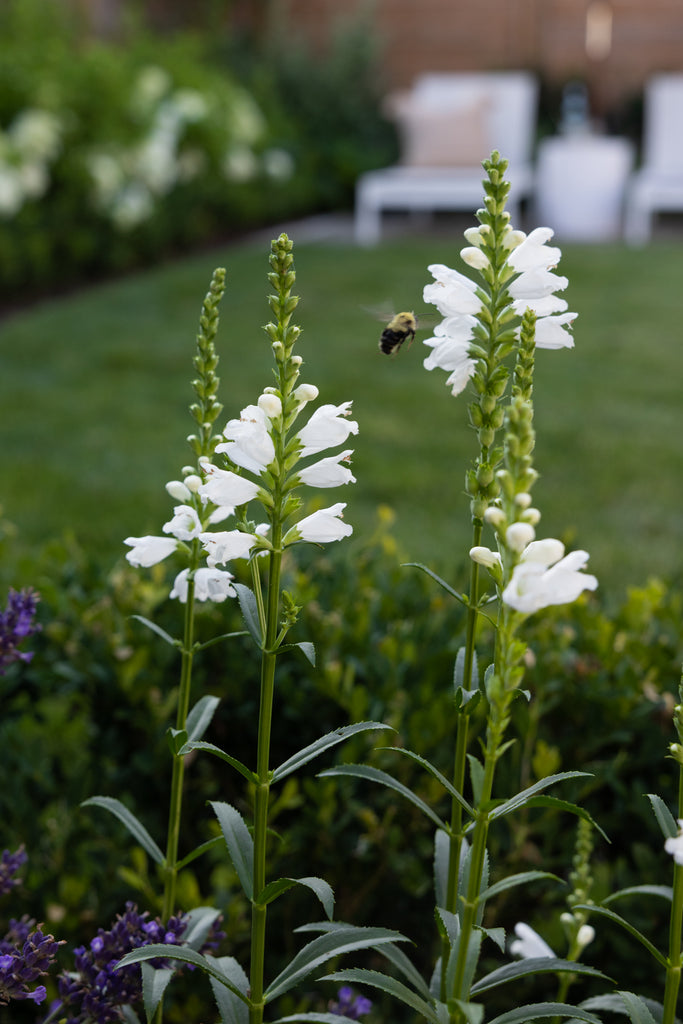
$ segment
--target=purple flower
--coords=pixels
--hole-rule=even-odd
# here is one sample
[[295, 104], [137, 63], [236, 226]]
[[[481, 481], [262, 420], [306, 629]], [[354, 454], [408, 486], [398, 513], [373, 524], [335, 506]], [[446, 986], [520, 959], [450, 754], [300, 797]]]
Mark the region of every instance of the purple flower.
[[[156, 943], [180, 944], [188, 921], [185, 915], [172, 916], [165, 925], [158, 918], [150, 919], [148, 912], [139, 913], [135, 904], [128, 901], [125, 913], [119, 916], [108, 932], [100, 928], [88, 947], [82, 946], [74, 950], [75, 972], [65, 973], [59, 977], [58, 984], [65, 1024], [120, 1024], [121, 1018], [120, 1007], [142, 1005], [142, 983], [139, 963], [118, 970], [117, 964], [125, 954], [140, 947]], [[170, 961], [158, 958], [149, 961], [153, 967], [170, 967]], [[219, 933], [209, 933], [214, 940]]]
[[329, 1009], [331, 1013], [354, 1020], [359, 1020], [360, 1017], [370, 1012], [372, 1008], [372, 1002], [364, 996], [356, 995], [351, 987], [347, 986], [343, 986], [338, 991], [338, 1002], [330, 1002]]
[[[55, 958], [57, 949], [60, 944], [52, 935], [44, 935], [40, 928], [32, 932], [28, 929], [36, 923], [25, 918], [20, 922], [11, 921], [11, 931], [0, 943], [0, 1005], [6, 1005], [12, 1000], [31, 1000], [38, 1004], [46, 998], [46, 989], [43, 984], [30, 989], [40, 977], [46, 975]], [[12, 940], [21, 935], [25, 936], [15, 945]]]
[[20, 880], [13, 877], [16, 872], [28, 860], [22, 844], [13, 854], [8, 849], [4, 850], [0, 859], [0, 896], [9, 893], [11, 889], [20, 884]]
[[37, 631], [40, 627], [32, 622], [40, 595], [31, 588], [25, 588], [18, 592], [10, 588], [5, 612], [0, 612], [0, 675], [4, 674], [5, 667], [16, 661], [29, 662], [33, 656], [33, 652], [20, 652], [17, 647], [24, 639]]

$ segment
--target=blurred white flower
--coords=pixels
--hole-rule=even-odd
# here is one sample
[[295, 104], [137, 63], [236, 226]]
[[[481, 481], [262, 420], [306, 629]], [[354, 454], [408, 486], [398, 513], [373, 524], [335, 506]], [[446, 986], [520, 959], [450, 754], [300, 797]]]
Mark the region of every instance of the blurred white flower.
[[[213, 601], [218, 603], [223, 602], [226, 598], [235, 596], [235, 591], [231, 584], [233, 577], [229, 572], [215, 568], [200, 568], [195, 571], [194, 581], [195, 585], [194, 598], [198, 601]], [[170, 598], [177, 598], [182, 604], [187, 602], [189, 569], [184, 569], [177, 576], [170, 594]]]
[[264, 116], [255, 100], [246, 90], [235, 88], [231, 96], [229, 105], [228, 120], [230, 134], [236, 143], [240, 143], [250, 146], [257, 142], [264, 136], [267, 125]]
[[206, 118], [209, 112], [209, 105], [203, 94], [199, 90], [190, 88], [182, 88], [175, 91], [167, 102], [173, 105], [178, 116], [186, 123], [195, 123]]
[[131, 182], [122, 189], [113, 199], [110, 212], [111, 218], [115, 226], [120, 230], [126, 231], [134, 228], [149, 218], [154, 210], [154, 200], [148, 189], [144, 184], [137, 182]]
[[17, 115], [8, 130], [8, 136], [17, 152], [27, 161], [53, 161], [61, 149], [63, 128], [61, 119], [49, 111], [37, 108], [26, 108]]
[[144, 114], [153, 109], [170, 90], [172, 86], [172, 78], [166, 70], [156, 65], [148, 65], [142, 69], [134, 83], [131, 98], [131, 106]]
[[10, 217], [19, 212], [23, 204], [24, 198], [19, 175], [17, 168], [4, 164], [0, 164], [0, 216]]
[[258, 174], [258, 161], [253, 151], [247, 144], [232, 144], [223, 157], [222, 170], [225, 178], [231, 181], [242, 183], [253, 179]]
[[673, 856], [674, 860], [677, 865], [683, 865], [683, 819], [678, 819], [679, 834], [675, 837], [670, 837], [665, 840], [665, 851]]
[[265, 150], [262, 156], [263, 165], [265, 173], [274, 180], [283, 181], [289, 180], [293, 176], [295, 169], [295, 162], [293, 156], [286, 150], [278, 147], [274, 147]]
[[555, 954], [549, 945], [526, 923], [520, 922], [515, 925], [514, 930], [517, 938], [510, 943], [510, 953], [521, 958], [555, 958]]

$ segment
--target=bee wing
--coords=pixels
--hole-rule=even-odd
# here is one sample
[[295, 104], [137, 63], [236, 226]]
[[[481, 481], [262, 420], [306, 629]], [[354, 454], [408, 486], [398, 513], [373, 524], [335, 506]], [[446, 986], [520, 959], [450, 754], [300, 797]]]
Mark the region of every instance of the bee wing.
[[396, 307], [388, 300], [375, 305], [369, 306], [361, 306], [363, 310], [375, 319], [381, 322], [387, 323], [392, 320], [396, 313]]
[[415, 314], [418, 324], [418, 329], [428, 329], [434, 326], [445, 318], [440, 313], [428, 311], [430, 312], [422, 312]]

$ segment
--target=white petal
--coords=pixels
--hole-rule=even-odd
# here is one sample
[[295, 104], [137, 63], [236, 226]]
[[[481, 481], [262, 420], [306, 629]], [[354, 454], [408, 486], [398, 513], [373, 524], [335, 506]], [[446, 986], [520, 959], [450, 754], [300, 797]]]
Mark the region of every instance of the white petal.
[[537, 320], [535, 337], [537, 348], [554, 349], [563, 347], [574, 348], [574, 340], [565, 325], [570, 325], [576, 317], [576, 313], [565, 313], [558, 316], [546, 316]]
[[357, 481], [348, 467], [339, 464], [344, 461], [349, 461], [353, 451], [348, 449], [335, 456], [325, 458], [301, 470], [297, 474], [301, 482], [309, 486], [324, 488], [333, 487]]
[[233, 509], [237, 506], [245, 504], [255, 498], [259, 491], [259, 486], [255, 483], [230, 471], [222, 470], [207, 461], [202, 460], [202, 467], [207, 475], [207, 481], [199, 490], [200, 496], [207, 499], [217, 505]]
[[338, 445], [344, 442], [350, 434], [358, 434], [358, 423], [347, 418], [350, 412], [352, 402], [348, 401], [338, 406], [329, 404], [318, 407], [313, 413], [306, 424], [299, 432], [298, 436], [303, 446], [299, 457], [305, 457]]
[[126, 558], [131, 565], [138, 567], [150, 567], [160, 562], [173, 552], [177, 546], [177, 541], [172, 538], [146, 535], [142, 537], [127, 537], [124, 542], [133, 549], [126, 553]]
[[[338, 503], [333, 506], [315, 512], [302, 520], [290, 531], [291, 539], [295, 539], [295, 535], [304, 540], [319, 543], [325, 543], [341, 539], [352, 534], [352, 526], [342, 521], [343, 509], [347, 507], [345, 503]], [[284, 539], [285, 545], [288, 541], [287, 535]]]
[[174, 508], [174, 517], [162, 527], [164, 533], [169, 533], [180, 540], [187, 541], [191, 540], [198, 535], [202, 528], [202, 525], [196, 510], [192, 506], [186, 505], [179, 505]]
[[524, 958], [545, 957], [555, 957], [555, 953], [543, 939], [528, 925], [522, 922], [516, 924], [514, 929], [518, 939], [513, 941], [510, 946], [510, 952], [514, 955]]
[[207, 563], [210, 568], [215, 568], [216, 565], [223, 565], [236, 558], [246, 558], [257, 540], [253, 535], [237, 530], [227, 531], [203, 532], [199, 537], [207, 554]]

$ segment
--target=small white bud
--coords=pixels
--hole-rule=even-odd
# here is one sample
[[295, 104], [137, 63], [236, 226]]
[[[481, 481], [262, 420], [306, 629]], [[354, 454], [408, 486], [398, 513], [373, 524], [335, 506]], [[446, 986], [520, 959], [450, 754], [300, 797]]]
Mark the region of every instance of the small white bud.
[[195, 473], [195, 466], [183, 466], [181, 470], [183, 477], [185, 477], [189, 474]]
[[191, 493], [196, 493], [203, 482], [200, 476], [194, 473], [193, 473], [185, 477], [184, 483]]
[[577, 943], [581, 950], [593, 941], [595, 937], [595, 931], [593, 927], [587, 924], [583, 924], [579, 929], [577, 935]]
[[471, 548], [469, 553], [472, 560], [488, 568], [500, 567], [501, 561], [499, 553], [495, 552], [484, 546], [476, 546]]
[[529, 507], [531, 503], [532, 499], [530, 494], [526, 492], [521, 492], [516, 495], [514, 500], [517, 505], [521, 508], [525, 509]]
[[470, 245], [479, 247], [483, 242], [483, 234], [482, 227], [477, 227], [473, 226], [466, 229], [464, 233], [465, 238], [470, 244]]
[[301, 367], [303, 360], [300, 355], [291, 355], [290, 360], [291, 364], [296, 367]]
[[483, 517], [485, 521], [495, 528], [500, 528], [506, 523], [506, 516], [502, 509], [497, 506], [489, 506], [486, 510]]
[[522, 522], [516, 522], [511, 524], [506, 531], [506, 543], [514, 552], [521, 553], [535, 537], [535, 530], [531, 524]]
[[464, 247], [460, 253], [461, 257], [466, 264], [476, 269], [485, 269], [489, 264], [489, 258], [478, 247]]
[[539, 510], [534, 507], [530, 507], [523, 512], [522, 515], [523, 521], [529, 523], [533, 526], [537, 525], [541, 518], [541, 514]]
[[173, 480], [166, 483], [165, 488], [169, 495], [183, 504], [191, 499], [191, 493], [187, 486], [182, 482], [178, 480]]
[[298, 404], [302, 405], [317, 398], [319, 393], [318, 388], [314, 385], [303, 383], [296, 388], [293, 393], [293, 396]]
[[281, 416], [282, 412], [282, 404], [280, 398], [275, 394], [264, 392], [258, 399], [258, 406], [270, 420]]
[[518, 247], [526, 238], [526, 233], [520, 230], [510, 229], [505, 233], [504, 242], [505, 249], [512, 250]]

